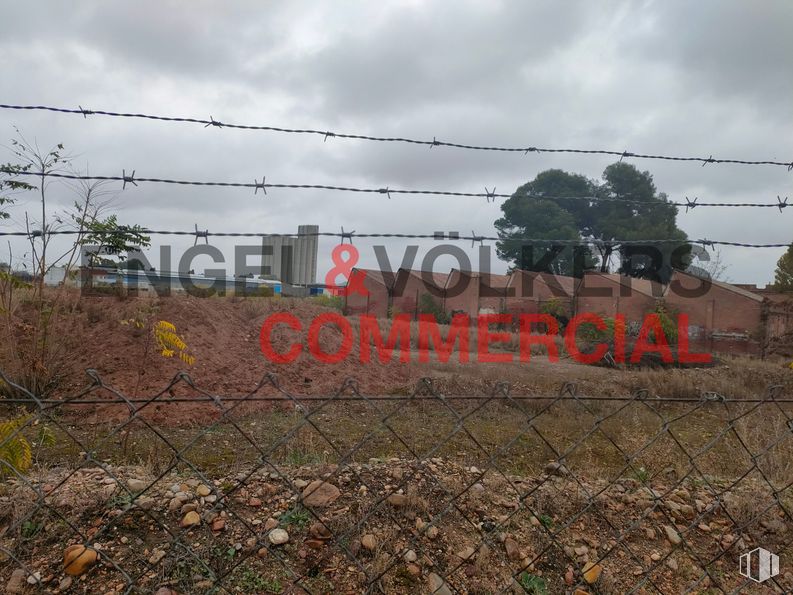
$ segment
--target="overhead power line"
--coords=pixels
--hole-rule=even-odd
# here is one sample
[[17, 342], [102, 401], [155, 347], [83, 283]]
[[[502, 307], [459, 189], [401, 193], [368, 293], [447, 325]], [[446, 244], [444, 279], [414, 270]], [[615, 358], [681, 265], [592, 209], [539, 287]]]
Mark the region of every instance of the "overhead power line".
[[[751, 248], [773, 248], [788, 247], [790, 243], [777, 243], [759, 244], [706, 239], [686, 240], [668, 238], [664, 239], [630, 240], [612, 239], [608, 240], [590, 239], [544, 239], [521, 237], [507, 237], [472, 235], [456, 235], [442, 238], [446, 241], [469, 241], [473, 242], [492, 241], [505, 241], [531, 244], [573, 246], [582, 245], [641, 246], [645, 245], [686, 244], [699, 244], [705, 246], [731, 246]], [[114, 235], [128, 234], [132, 232], [147, 235], [160, 235], [187, 236], [203, 239], [210, 237], [242, 237], [265, 238], [282, 237], [286, 238], [313, 237], [333, 237], [345, 240], [373, 238], [408, 239], [439, 239], [436, 234], [380, 233], [361, 233], [353, 231], [341, 232], [275, 233], [249, 232], [211, 232], [207, 230], [159, 230], [143, 228], [127, 228], [102, 230], [101, 234]], [[41, 231], [0, 231], [0, 237], [41, 237]], [[84, 230], [54, 230], [46, 233], [50, 235], [72, 235], [89, 234]]]
[[434, 136], [432, 140], [401, 137], [381, 136], [339, 132], [306, 128], [293, 128], [278, 126], [237, 124], [215, 120], [212, 116], [208, 119], [189, 117], [179, 117], [89, 109], [79, 107], [75, 109], [38, 105], [0, 104], [0, 108], [11, 110], [36, 110], [81, 115], [85, 118], [90, 115], [99, 115], [113, 117], [200, 124], [206, 127], [302, 134], [321, 136], [326, 142], [328, 138], [349, 139], [393, 143], [401, 143], [434, 147], [446, 147], [469, 150], [520, 153], [557, 153], [603, 155], [618, 157], [622, 160], [628, 158], [691, 162], [697, 162], [703, 165], [716, 164], [769, 165], [786, 167], [788, 171], [793, 170], [793, 161], [757, 160], [714, 158], [712, 154], [707, 157], [661, 155], [636, 152], [626, 150], [620, 151], [600, 149], [562, 148], [531, 146], [513, 147], [490, 145], [475, 145], [439, 140]]
[[[83, 175], [54, 172], [44, 172], [22, 171], [12, 168], [0, 167], [0, 172], [12, 175], [90, 181], [117, 181], [122, 182], [124, 190], [128, 184], [137, 186], [138, 183], [152, 183], [212, 187], [251, 188], [256, 194], [260, 189], [266, 194], [267, 189], [305, 189], [387, 195], [390, 199], [391, 194], [485, 198], [489, 201], [498, 198], [511, 198], [513, 194], [495, 193], [495, 187], [492, 191], [478, 192], [463, 192], [442, 190], [396, 189], [388, 187], [372, 188], [315, 184], [269, 183], [264, 176], [260, 183], [257, 178], [252, 182], [201, 181], [163, 178], [137, 177], [134, 169], [129, 176], [124, 169], [121, 176], [93, 175]], [[718, 202], [698, 202], [698, 198], [692, 199], [686, 198], [686, 202], [653, 202], [609, 197], [587, 196], [550, 196], [529, 193], [521, 195], [528, 199], [560, 201], [571, 200], [580, 200], [594, 202], [605, 202], [652, 207], [666, 204], [691, 210], [697, 207], [776, 208], [781, 212], [790, 205], [787, 198], [778, 197], [776, 202], [761, 203], [753, 202], [732, 203]]]

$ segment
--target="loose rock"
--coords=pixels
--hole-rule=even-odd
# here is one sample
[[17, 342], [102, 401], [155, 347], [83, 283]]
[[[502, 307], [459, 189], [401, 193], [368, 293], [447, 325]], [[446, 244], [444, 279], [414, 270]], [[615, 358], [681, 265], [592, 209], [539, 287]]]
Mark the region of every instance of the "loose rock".
[[507, 537], [504, 542], [505, 551], [508, 559], [514, 561], [520, 560], [521, 556], [520, 550], [518, 544], [515, 540], [510, 537]]
[[602, 572], [602, 566], [598, 564], [593, 564], [592, 562], [588, 562], [584, 565], [583, 572], [583, 576], [585, 581], [590, 584], [597, 582]]
[[18, 568], [13, 571], [9, 580], [6, 586], [6, 593], [13, 594], [18, 594], [23, 592], [25, 588], [26, 574], [25, 570]]
[[398, 508], [403, 507], [407, 504], [407, 497], [403, 494], [395, 494], [388, 495], [387, 502], [391, 505]]
[[304, 542], [307, 547], [313, 549], [318, 550], [323, 548], [326, 544], [325, 540], [315, 539], [309, 539]]
[[310, 536], [315, 539], [324, 540], [328, 540], [332, 538], [332, 534], [329, 528], [324, 524], [320, 522], [315, 522], [310, 526], [309, 531]]
[[66, 548], [63, 561], [65, 573], [72, 576], [79, 576], [85, 572], [96, 562], [98, 556], [97, 552], [82, 545], [73, 545]]
[[200, 515], [195, 511], [188, 511], [184, 516], [181, 522], [181, 526], [184, 528], [187, 528], [195, 526], [200, 525], [201, 519]]
[[135, 500], [136, 506], [142, 510], [150, 510], [155, 507], [156, 502], [154, 498], [146, 497], [140, 497]]
[[340, 490], [332, 484], [321, 480], [314, 480], [302, 492], [303, 503], [307, 506], [316, 507], [324, 507], [333, 503], [340, 495]]
[[152, 554], [149, 559], [149, 564], [155, 565], [159, 563], [165, 556], [166, 552], [162, 550], [155, 550]]
[[549, 462], [545, 467], [545, 473], [549, 475], [564, 476], [569, 475], [569, 471], [566, 466], [558, 462]]
[[430, 573], [428, 576], [428, 580], [430, 589], [430, 593], [434, 595], [452, 595], [452, 591], [441, 577], [435, 573]]
[[195, 511], [198, 509], [198, 505], [195, 503], [186, 503], [181, 507], [180, 511], [183, 515], [189, 513], [187, 512]]
[[680, 544], [682, 540], [679, 534], [675, 528], [670, 525], [665, 525], [664, 528], [667, 538], [672, 545], [676, 545]]
[[476, 552], [475, 548], [468, 546], [457, 552], [456, 555], [459, 558], [463, 560], [469, 560], [474, 557]]
[[264, 528], [265, 531], [269, 531], [278, 527], [279, 523], [279, 521], [274, 518], [270, 517], [265, 521]]
[[182, 498], [174, 497], [169, 501], [168, 510], [171, 512], [175, 512], [180, 509], [185, 502]]
[[374, 551], [376, 547], [376, 537], [372, 534], [365, 534], [361, 539], [361, 544], [366, 550], [370, 551]]
[[130, 491], [135, 493], [144, 491], [149, 485], [149, 483], [145, 481], [137, 479], [128, 479], [126, 483]]
[[574, 571], [572, 567], [568, 566], [565, 574], [564, 578], [566, 585], [571, 586], [573, 585], [574, 581]]
[[271, 531], [268, 535], [269, 541], [274, 545], [280, 545], [285, 543], [289, 541], [289, 535], [287, 531], [280, 528], [276, 528]]

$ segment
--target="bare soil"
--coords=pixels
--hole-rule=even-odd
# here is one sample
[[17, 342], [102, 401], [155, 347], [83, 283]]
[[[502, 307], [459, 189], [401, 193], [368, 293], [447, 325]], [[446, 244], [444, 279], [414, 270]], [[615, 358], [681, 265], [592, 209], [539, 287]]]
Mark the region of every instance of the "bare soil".
[[[752, 477], [719, 501], [710, 490], [728, 488], [727, 482], [657, 478], [648, 483], [626, 477], [616, 482], [552, 474], [522, 476], [481, 469], [438, 457], [421, 462], [396, 458], [348, 464], [268, 467], [215, 478], [177, 472], [155, 477], [147, 469], [132, 467], [55, 471], [4, 485], [2, 522], [27, 517], [25, 539], [2, 542], [35, 578], [29, 592], [121, 593], [133, 586], [139, 592], [198, 593], [356, 593], [360, 592], [413, 593], [439, 588], [461, 593], [625, 593], [635, 588], [641, 593], [764, 591], [738, 574], [738, 554], [760, 545], [788, 558], [793, 524], [772, 506], [737, 532], [733, 519], [745, 519], [746, 502], [774, 505], [769, 489]], [[97, 563], [76, 579], [65, 579], [62, 552], [70, 544], [87, 544], [100, 555]], [[318, 478], [340, 489], [339, 497], [326, 504], [308, 505], [305, 486]], [[776, 588], [793, 589], [793, 573], [777, 576]], [[189, 510], [197, 511], [200, 522], [192, 527], [181, 526]], [[287, 531], [287, 543], [273, 544], [269, 535], [278, 529]], [[38, 491], [44, 492], [47, 506], [33, 509]], [[0, 579], [8, 582], [13, 564], [5, 564]], [[200, 496], [199, 486], [207, 487], [214, 500]], [[130, 491], [130, 480], [142, 486]]]
[[[704, 369], [609, 369], [533, 354], [530, 362], [499, 363], [417, 362], [358, 363], [357, 340], [350, 358], [335, 364], [320, 363], [305, 351], [289, 365], [268, 363], [259, 350], [259, 329], [266, 316], [286, 310], [308, 325], [315, 315], [334, 311], [311, 300], [176, 297], [159, 299], [81, 298], [61, 338], [67, 354], [61, 383], [51, 396], [65, 402], [39, 412], [21, 432], [32, 447], [32, 469], [0, 482], [0, 545], [16, 558], [0, 562], [0, 588], [21, 565], [40, 575], [25, 592], [122, 593], [132, 581], [145, 593], [164, 588], [180, 594], [211, 592], [247, 593], [360, 592], [370, 588], [390, 593], [428, 592], [435, 573], [453, 593], [490, 593], [504, 590], [557, 593], [623, 593], [645, 580], [637, 592], [753, 592], [736, 571], [738, 554], [761, 545], [790, 560], [793, 502], [793, 405], [731, 401], [767, 397], [769, 385], [779, 385], [778, 398], [793, 398], [793, 372], [785, 359], [730, 358]], [[63, 549], [78, 542], [100, 551], [100, 562], [64, 589]], [[195, 364], [161, 356], [155, 347], [151, 327], [159, 319], [174, 324]], [[341, 497], [327, 508], [305, 507], [299, 483], [320, 478], [339, 486]], [[169, 509], [176, 486], [201, 515], [200, 525], [180, 527], [186, 508]], [[274, 333], [275, 349], [284, 350], [306, 335], [283, 328]], [[289, 532], [289, 542], [273, 547], [267, 522]], [[319, 340], [331, 352], [341, 341], [340, 333], [327, 327]], [[554, 400], [566, 382], [576, 394], [604, 400]], [[598, 563], [602, 576], [590, 585], [583, 575], [586, 563]], [[793, 578], [784, 567], [777, 588], [793, 589]], [[311, 527], [320, 522], [331, 530], [332, 537], [317, 538]], [[383, 502], [393, 492], [407, 497], [403, 507]], [[205, 483], [217, 497], [213, 503], [195, 493]], [[128, 478], [147, 482], [143, 492], [130, 492]], [[568, 473], [548, 472], [548, 465], [561, 458]], [[0, 408], [2, 420], [19, 415], [17, 407]], [[645, 400], [621, 400], [638, 390], [648, 390]], [[100, 404], [65, 404], [73, 398], [101, 400]], [[360, 545], [365, 534], [375, 536], [372, 551]], [[667, 526], [681, 534], [681, 545], [669, 540]], [[692, 400], [677, 404], [656, 400], [655, 396]], [[96, 369], [101, 385], [88, 377], [85, 368]], [[428, 524], [440, 530], [432, 539], [426, 531]], [[119, 405], [122, 395], [137, 402]], [[344, 381], [355, 379], [358, 392]]]
[[[295, 315], [303, 325], [302, 333], [279, 325], [271, 336], [276, 351], [286, 351], [296, 342], [307, 343], [307, 329], [315, 315], [336, 311], [308, 299], [226, 298], [196, 298], [188, 296], [119, 299], [111, 297], [80, 297], [64, 331], [61, 382], [54, 395], [58, 399], [72, 397], [94, 381], [84, 373], [86, 369], [96, 370], [104, 384], [131, 399], [160, 397], [140, 413], [161, 424], [202, 424], [218, 418], [218, 408], [208, 405], [203, 392], [226, 397], [247, 396], [259, 386], [256, 396], [277, 395], [333, 396], [348, 378], [354, 379], [360, 392], [369, 395], [404, 395], [412, 393], [421, 378], [431, 377], [438, 392], [453, 395], [489, 394], [499, 382], [509, 382], [512, 394], [552, 396], [566, 383], [575, 383], [580, 395], [624, 397], [641, 388], [664, 397], [700, 398], [707, 391], [733, 398], [762, 397], [769, 385], [779, 384], [788, 395], [793, 387], [793, 373], [784, 359], [759, 360], [746, 358], [728, 358], [713, 368], [691, 369], [612, 369], [578, 364], [567, 357], [553, 363], [537, 349], [529, 362], [520, 362], [515, 351], [512, 363], [478, 363], [473, 353], [470, 363], [461, 363], [456, 352], [448, 363], [419, 363], [415, 352], [410, 363], [400, 363], [395, 356], [384, 364], [374, 355], [370, 363], [360, 364], [358, 340], [354, 341], [351, 355], [339, 363], [318, 362], [305, 347], [296, 360], [286, 364], [272, 363], [262, 355], [258, 336], [265, 317], [282, 311]], [[154, 343], [151, 327], [157, 320], [172, 322], [194, 360], [193, 366], [161, 355]], [[79, 408], [83, 420], [95, 422], [118, 422], [130, 415], [127, 406], [108, 405]], [[320, 344], [328, 353], [337, 350], [343, 336], [334, 326], [325, 326], [320, 334]], [[197, 404], [181, 403], [175, 416], [174, 409], [159, 404], [171, 397], [196, 397]], [[169, 383], [184, 370], [200, 391], [183, 382], [169, 389]], [[103, 389], [92, 389], [90, 397], [118, 401], [118, 395]], [[247, 404], [242, 409], [267, 408], [267, 403]], [[135, 327], [134, 320], [143, 322], [144, 328]], [[350, 319], [356, 330], [358, 321]]]

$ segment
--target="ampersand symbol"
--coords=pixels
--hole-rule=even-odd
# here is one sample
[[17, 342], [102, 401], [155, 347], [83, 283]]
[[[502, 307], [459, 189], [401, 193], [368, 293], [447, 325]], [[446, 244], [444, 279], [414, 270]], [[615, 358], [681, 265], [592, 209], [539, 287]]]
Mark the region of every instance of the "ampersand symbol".
[[[330, 269], [325, 278], [325, 284], [332, 292], [338, 295], [349, 295], [353, 293], [357, 293], [364, 296], [368, 296], [368, 291], [364, 285], [365, 273], [362, 271], [352, 271], [359, 258], [359, 254], [357, 248], [350, 244], [340, 244], [333, 248], [331, 257], [335, 266]], [[348, 280], [345, 288], [336, 284], [336, 279], [340, 275]]]

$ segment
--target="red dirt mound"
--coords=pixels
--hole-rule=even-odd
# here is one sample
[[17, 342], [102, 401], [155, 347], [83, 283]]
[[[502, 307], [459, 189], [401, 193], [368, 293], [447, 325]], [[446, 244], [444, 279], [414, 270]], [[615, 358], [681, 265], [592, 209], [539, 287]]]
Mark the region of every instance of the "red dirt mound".
[[[267, 373], [276, 373], [280, 388], [297, 395], [334, 395], [347, 377], [355, 377], [362, 392], [370, 394], [403, 392], [411, 383], [410, 365], [374, 362], [366, 364], [366, 374], [360, 374], [357, 340], [353, 342], [353, 352], [340, 363], [320, 363], [304, 349], [295, 361], [287, 364], [275, 364], [261, 354], [259, 338], [262, 323], [268, 315], [286, 311], [301, 320], [304, 331], [298, 332], [279, 324], [272, 333], [272, 343], [276, 351], [285, 352], [297, 341], [307, 344], [307, 328], [315, 315], [335, 311], [309, 300], [248, 298], [196, 298], [188, 296], [174, 296], [166, 298], [141, 298], [122, 300], [111, 297], [82, 297], [71, 320], [66, 345], [69, 356], [66, 378], [56, 396], [72, 395], [91, 382], [84, 370], [96, 369], [104, 384], [131, 398], [149, 398], [162, 391], [179, 372], [186, 371], [199, 389], [221, 396], [244, 396], [252, 391]], [[156, 345], [152, 327], [159, 320], [170, 322], [187, 347], [186, 352], [195, 358], [191, 366], [176, 357], [164, 357]], [[202, 422], [217, 415], [217, 408], [207, 402], [194, 411], [191, 406], [146, 407], [146, 415], [165, 420], [178, 410], [179, 422]], [[341, 334], [334, 326], [325, 325], [318, 339], [325, 350], [332, 353], [341, 343]], [[126, 417], [128, 408], [120, 405], [111, 411], [91, 406], [91, 411], [103, 420]], [[163, 397], [200, 396], [185, 383], [179, 383], [175, 388]], [[85, 398], [113, 398], [110, 392], [98, 389]], [[258, 394], [275, 396], [279, 390], [267, 383]], [[143, 329], [136, 325], [133, 320], [143, 322]]]
[[[298, 318], [306, 330], [315, 315], [334, 311], [306, 300], [197, 298], [180, 296], [155, 300], [131, 300], [124, 302], [100, 298], [88, 298], [82, 309], [88, 314], [72, 327], [81, 347], [76, 353], [75, 365], [80, 368], [93, 368], [99, 372], [106, 383], [128, 394], [150, 395], [164, 388], [168, 381], [181, 370], [187, 371], [200, 388], [222, 395], [243, 394], [253, 389], [266, 373], [276, 373], [283, 388], [303, 394], [333, 394], [346, 376], [359, 376], [361, 391], [378, 392], [394, 390], [409, 382], [403, 365], [368, 363], [366, 375], [359, 375], [357, 343], [353, 348], [353, 353], [342, 362], [331, 364], [317, 362], [305, 349], [293, 363], [273, 364], [261, 354], [259, 339], [260, 329], [265, 317], [278, 312], [288, 312]], [[170, 322], [187, 345], [187, 352], [196, 359], [191, 367], [176, 358], [162, 357], [151, 338], [151, 324], [159, 320]], [[280, 324], [272, 333], [272, 344], [277, 351], [286, 352], [297, 340], [306, 343], [307, 331], [297, 332]], [[330, 352], [341, 342], [341, 334], [334, 326], [325, 326], [320, 334], [320, 343]], [[147, 326], [143, 331], [121, 321], [148, 314]]]

